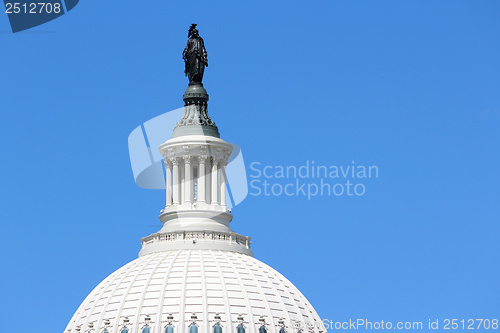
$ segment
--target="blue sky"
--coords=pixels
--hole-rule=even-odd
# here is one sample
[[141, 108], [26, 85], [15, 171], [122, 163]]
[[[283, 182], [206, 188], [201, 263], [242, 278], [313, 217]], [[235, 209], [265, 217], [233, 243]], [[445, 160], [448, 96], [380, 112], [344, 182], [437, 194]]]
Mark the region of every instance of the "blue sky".
[[498, 173], [500, 138], [500, 1], [392, 1], [187, 2], [85, 1], [68, 14], [35, 29], [12, 35], [6, 15], [0, 18], [2, 134], [1, 234], [2, 272], [0, 276], [2, 325], [0, 332], [62, 332], [75, 310], [91, 290], [110, 273], [137, 257], [141, 238], [160, 229], [158, 215], [164, 201], [164, 191], [144, 190], [134, 185], [126, 139], [133, 129], [155, 116], [182, 106], [182, 94], [187, 84], [181, 57], [190, 23], [197, 23], [208, 50], [209, 64], [203, 81], [210, 95], [209, 111], [225, 140], [240, 145], [247, 169], [253, 161], [268, 165], [302, 165], [308, 160], [320, 165], [378, 165], [379, 178], [366, 181], [366, 195], [359, 197], [250, 196], [233, 210], [233, 230], [252, 237], [255, 256], [284, 274], [304, 293], [322, 318], [338, 321], [360, 318], [389, 321], [422, 321], [451, 318], [498, 318], [500, 306], [500, 178]]

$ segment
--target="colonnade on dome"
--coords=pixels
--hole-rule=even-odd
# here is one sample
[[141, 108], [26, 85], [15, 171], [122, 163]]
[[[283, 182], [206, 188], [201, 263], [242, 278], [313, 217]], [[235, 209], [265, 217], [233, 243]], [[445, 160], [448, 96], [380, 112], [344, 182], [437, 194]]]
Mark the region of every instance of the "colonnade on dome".
[[171, 157], [164, 161], [166, 172], [166, 210], [173, 209], [173, 206], [187, 206], [194, 209], [193, 204], [199, 205], [198, 208], [216, 208], [225, 209], [227, 206], [227, 198], [225, 168], [228, 160], [215, 157], [210, 157], [206, 155], [194, 156], [186, 155], [181, 157]]
[[187, 136], [177, 139], [171, 139], [160, 146], [160, 151], [163, 157], [166, 171], [166, 201], [165, 212], [177, 210], [204, 209], [226, 212], [227, 208], [227, 195], [225, 169], [233, 147], [221, 139], [212, 138], [211, 142], [204, 142], [205, 136], [200, 143], [200, 136]]

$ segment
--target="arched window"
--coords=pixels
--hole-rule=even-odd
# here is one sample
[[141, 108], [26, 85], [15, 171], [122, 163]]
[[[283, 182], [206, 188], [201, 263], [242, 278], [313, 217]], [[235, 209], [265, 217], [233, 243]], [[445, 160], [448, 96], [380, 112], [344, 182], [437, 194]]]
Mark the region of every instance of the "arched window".
[[281, 327], [280, 331], [279, 329], [279, 333], [286, 333], [286, 331], [284, 327]]
[[120, 333], [129, 333], [129, 330], [125, 327], [121, 329], [123, 330], [120, 331]]
[[150, 327], [148, 326], [144, 326], [142, 330], [142, 333], [150, 333]]
[[191, 324], [193, 325], [190, 325], [189, 329], [189, 333], [198, 333], [198, 326], [195, 324]]
[[241, 324], [237, 326], [237, 333], [245, 333], [245, 327]]
[[214, 325], [213, 329], [213, 333], [222, 333], [222, 326], [221, 328], [220, 323], [219, 325], [218, 323]]
[[267, 333], [267, 328], [266, 330], [265, 326], [262, 325], [259, 329], [259, 333]]

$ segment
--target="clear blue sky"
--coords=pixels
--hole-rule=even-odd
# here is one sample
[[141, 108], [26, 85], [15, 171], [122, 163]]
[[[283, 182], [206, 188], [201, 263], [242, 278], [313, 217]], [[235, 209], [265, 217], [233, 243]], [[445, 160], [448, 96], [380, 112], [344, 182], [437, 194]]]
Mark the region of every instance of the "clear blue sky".
[[500, 306], [500, 154], [500, 1], [291, 1], [287, 2], [129, 1], [85, 0], [67, 15], [25, 33], [11, 34], [6, 14], [0, 15], [1, 62], [1, 226], [0, 333], [22, 332], [61, 333], [75, 310], [91, 290], [110, 273], [137, 257], [141, 238], [161, 228], [157, 217], [164, 201], [164, 192], [140, 189], [133, 183], [126, 138], [135, 127], [158, 115], [182, 106], [182, 94], [186, 86], [181, 56], [190, 23], [197, 23], [210, 57], [204, 83], [210, 94], [209, 112], [227, 141], [240, 144], [247, 167], [256, 160], [264, 165], [301, 165], [308, 160], [322, 165], [377, 164], [380, 178], [367, 181], [367, 193], [361, 197], [281, 197], [251, 196], [233, 210], [235, 231], [252, 237], [255, 256], [284, 274], [307, 296], [322, 318], [340, 321], [352, 319], [425, 321], [438, 318], [498, 318]]

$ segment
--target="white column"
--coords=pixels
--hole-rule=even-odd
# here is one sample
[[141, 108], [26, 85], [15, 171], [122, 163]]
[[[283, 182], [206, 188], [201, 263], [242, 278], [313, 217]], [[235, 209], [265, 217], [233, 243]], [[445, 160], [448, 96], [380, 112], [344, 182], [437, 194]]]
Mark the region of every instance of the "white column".
[[225, 170], [225, 165], [223, 164], [221, 164], [220, 169], [220, 204], [225, 210], [226, 206], [226, 189]]
[[184, 201], [185, 193], [184, 179], [185, 181], [185, 170], [184, 165], [180, 157], [179, 162], [179, 194], [180, 192], [179, 202], [181, 205]]
[[173, 171], [173, 203], [174, 205], [178, 205], [180, 203], [179, 198], [180, 192], [180, 188], [179, 186], [180, 182], [179, 167], [177, 158], [173, 157], [175, 158], [171, 158], [172, 167]]
[[211, 202], [211, 172], [212, 168], [211, 159], [209, 156], [206, 161], [205, 175], [206, 179], [206, 192], [205, 190], [206, 197], [206, 201], [209, 205]]
[[166, 168], [166, 206], [168, 206], [172, 205], [172, 167], [170, 162], [169, 161], [165, 161], [164, 163]]
[[188, 203], [192, 203], [192, 173], [190, 159], [191, 161], [191, 156], [184, 156], [185, 168], [184, 179], [185, 191], [184, 198], [184, 202]]
[[206, 192], [205, 185], [206, 180], [205, 175], [205, 164], [207, 157], [208, 156], [199, 156], [198, 180], [198, 187], [197, 191], [198, 195], [198, 202], [205, 202], [205, 190]]
[[213, 158], [212, 156], [212, 163], [211, 184], [211, 204], [215, 205], [218, 204], [218, 170], [217, 161], [214, 156]]

